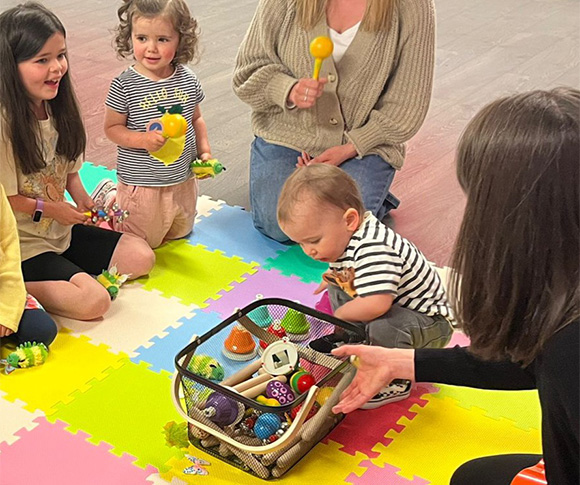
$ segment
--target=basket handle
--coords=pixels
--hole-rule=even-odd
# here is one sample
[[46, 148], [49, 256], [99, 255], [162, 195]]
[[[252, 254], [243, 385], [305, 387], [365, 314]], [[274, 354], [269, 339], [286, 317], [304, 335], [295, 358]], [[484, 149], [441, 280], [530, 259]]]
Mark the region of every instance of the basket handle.
[[191, 418], [183, 408], [182, 403], [179, 398], [179, 389], [181, 385], [181, 380], [179, 377], [179, 372], [175, 372], [173, 376], [172, 398], [175, 406], [181, 417], [194, 426], [214, 436], [228, 444], [247, 453], [260, 454], [275, 452], [289, 444], [300, 431], [304, 422], [316, 400], [319, 390], [318, 386], [313, 386], [309, 389], [308, 394], [293, 422], [280, 439], [266, 445], [260, 446], [250, 446], [239, 442], [219, 430], [202, 423]]

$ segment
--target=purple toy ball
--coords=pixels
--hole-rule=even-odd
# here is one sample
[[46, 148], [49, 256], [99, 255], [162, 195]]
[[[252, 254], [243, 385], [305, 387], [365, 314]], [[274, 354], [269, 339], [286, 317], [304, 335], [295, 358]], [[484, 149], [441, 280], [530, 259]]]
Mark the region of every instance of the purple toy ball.
[[275, 380], [268, 383], [266, 390], [266, 396], [269, 398], [273, 398], [277, 400], [281, 405], [285, 405], [290, 403], [294, 401], [295, 397], [293, 393], [291, 388], [286, 384]]
[[281, 424], [281, 420], [279, 416], [275, 414], [270, 413], [266, 413], [259, 416], [254, 425], [253, 431], [258, 439], [262, 440], [266, 440], [272, 435], [280, 428]]
[[219, 393], [213, 392], [208, 398], [205, 404], [204, 411], [205, 416], [217, 425], [222, 427], [227, 426], [235, 422], [239, 413], [238, 405], [235, 401]]

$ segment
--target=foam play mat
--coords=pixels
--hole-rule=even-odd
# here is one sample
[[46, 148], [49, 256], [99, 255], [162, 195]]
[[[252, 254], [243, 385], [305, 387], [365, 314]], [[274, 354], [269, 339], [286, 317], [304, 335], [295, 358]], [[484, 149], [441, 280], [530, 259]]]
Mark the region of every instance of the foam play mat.
[[[44, 365], [0, 375], [0, 485], [111, 485], [209, 483], [214, 484], [257, 484], [266, 482], [197, 449], [169, 445], [166, 439], [166, 423], [182, 421], [171, 400], [171, 382], [175, 355], [190, 342], [257, 298], [280, 297], [313, 307], [319, 298], [313, 292], [325, 267], [307, 258], [297, 246], [286, 246], [265, 238], [253, 228], [249, 212], [202, 195], [198, 203], [198, 215], [193, 234], [187, 239], [170, 242], [156, 250], [157, 262], [149, 276], [124, 285], [109, 311], [101, 321], [83, 322], [56, 317], [61, 329]], [[447, 484], [454, 470], [467, 460], [481, 456], [504, 453], [540, 453], [540, 411], [536, 392], [494, 392], [418, 383], [408, 399], [373, 410], [352, 412], [279, 481], [288, 484]], [[80, 173], [89, 193], [103, 176], [115, 179], [115, 173], [86, 163]], [[205, 476], [183, 473], [193, 464], [188, 455], [207, 461]], [[451, 344], [465, 344], [467, 339], [457, 332]], [[2, 348], [3, 358], [9, 350]]]

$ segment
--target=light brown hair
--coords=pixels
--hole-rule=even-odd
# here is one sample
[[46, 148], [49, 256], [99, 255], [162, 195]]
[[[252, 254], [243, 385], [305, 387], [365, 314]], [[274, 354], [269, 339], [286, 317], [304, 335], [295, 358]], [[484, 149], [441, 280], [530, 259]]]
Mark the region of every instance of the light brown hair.
[[314, 164], [298, 169], [287, 179], [283, 187], [278, 201], [277, 216], [279, 223], [285, 223], [292, 219], [293, 209], [296, 204], [308, 198], [312, 197], [315, 201], [332, 205], [346, 211], [350, 208], [354, 208], [358, 213], [361, 221], [365, 211], [359, 188], [353, 178], [340, 168], [325, 164]]
[[[398, 0], [368, 0], [366, 8], [361, 25], [361, 30], [373, 32], [383, 30], [387, 30], [390, 26]], [[296, 12], [299, 23], [306, 30], [312, 29], [323, 17], [326, 13], [326, 9], [328, 4], [328, 0], [297, 0], [296, 5]]]
[[118, 10], [119, 25], [117, 26], [114, 40], [118, 56], [124, 58], [133, 56], [133, 48], [131, 40], [132, 26], [134, 18], [151, 18], [162, 16], [170, 20], [175, 30], [179, 35], [179, 44], [172, 64], [186, 64], [198, 59], [198, 39], [200, 34], [197, 22], [192, 16], [187, 5], [184, 0], [123, 0], [123, 4]]
[[579, 145], [580, 91], [568, 87], [548, 91], [534, 91], [497, 100], [481, 110], [469, 124], [461, 138], [457, 153], [457, 173], [459, 181], [467, 196], [467, 205], [457, 241], [452, 265], [457, 272], [452, 282], [457, 317], [470, 339], [473, 352], [487, 359], [508, 358], [526, 365], [537, 356], [546, 342], [554, 333], [580, 316], [579, 263], [580, 244], [579, 183], [580, 149]]

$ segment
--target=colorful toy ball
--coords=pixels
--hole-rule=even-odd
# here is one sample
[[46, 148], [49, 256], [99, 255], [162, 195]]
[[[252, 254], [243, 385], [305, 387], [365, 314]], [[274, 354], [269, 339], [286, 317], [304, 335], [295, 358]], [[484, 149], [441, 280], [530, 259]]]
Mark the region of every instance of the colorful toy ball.
[[187, 366], [187, 370], [197, 375], [213, 381], [219, 382], [223, 380], [225, 375], [224, 369], [217, 360], [210, 356], [202, 354], [193, 355]]
[[279, 416], [275, 414], [270, 413], [266, 413], [259, 416], [254, 425], [253, 431], [257, 438], [261, 440], [268, 440], [270, 436], [275, 435], [277, 431], [281, 426], [282, 422]]
[[323, 406], [330, 397], [334, 391], [334, 387], [323, 387], [319, 392], [317, 396], [316, 401], [320, 406]]
[[303, 370], [300, 370], [292, 375], [290, 379], [290, 385], [293, 390], [299, 394], [301, 394], [307, 391], [316, 383], [315, 379], [312, 375]]
[[0, 360], [0, 364], [5, 364], [5, 373], [8, 374], [19, 368], [24, 368], [36, 366], [43, 364], [46, 360], [48, 353], [48, 349], [43, 343], [29, 342], [25, 342], [17, 347], [16, 350], [9, 354], [7, 358]]
[[294, 401], [295, 397], [289, 385], [276, 380], [274, 380], [269, 382], [266, 388], [266, 397], [276, 399], [281, 405], [285, 405], [290, 403]]

